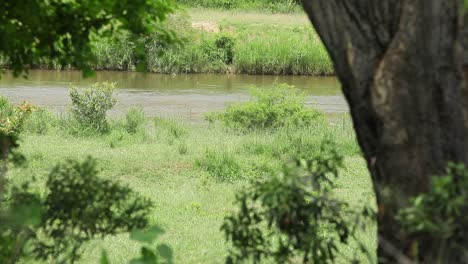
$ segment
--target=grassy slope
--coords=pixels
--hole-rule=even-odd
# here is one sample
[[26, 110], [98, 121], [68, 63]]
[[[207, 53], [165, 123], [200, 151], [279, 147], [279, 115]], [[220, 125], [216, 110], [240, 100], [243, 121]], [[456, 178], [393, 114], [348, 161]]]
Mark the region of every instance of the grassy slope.
[[[239, 180], [229, 183], [217, 182], [210, 174], [195, 165], [195, 161], [204, 155], [207, 148], [217, 153], [228, 153], [242, 168], [242, 174], [251, 177], [262, 174], [263, 168], [279, 166], [279, 161], [268, 155], [268, 151], [262, 152], [254, 149], [266, 148], [291, 144], [288, 140], [282, 140], [281, 133], [268, 133], [262, 132], [246, 135], [236, 135], [219, 128], [202, 125], [185, 126], [187, 133], [176, 139], [169, 129], [161, 124], [156, 127], [150, 122], [145, 133], [128, 136], [122, 141], [116, 143], [116, 147], [112, 149], [110, 142], [114, 142], [112, 135], [83, 138], [68, 136], [59, 131], [51, 131], [44, 135], [35, 135], [27, 132], [23, 138], [21, 150], [29, 161], [29, 167], [21, 169], [17, 168], [10, 172], [11, 179], [18, 181], [21, 175], [31, 175], [43, 180], [52, 166], [66, 158], [82, 159], [89, 155], [98, 158], [102, 176], [123, 182], [154, 201], [156, 206], [153, 215], [154, 222], [163, 226], [167, 232], [161, 239], [171, 245], [174, 250], [176, 263], [222, 263], [227, 247], [222, 234], [219, 230], [223, 217], [234, 208], [232, 203], [236, 190], [247, 184], [247, 180]], [[340, 125], [330, 128], [325, 127], [311, 128], [296, 132], [301, 134], [309, 140], [318, 142], [325, 136], [332, 136], [339, 143], [340, 151], [346, 155], [346, 168], [338, 182], [337, 195], [357, 206], [363, 203], [373, 203], [373, 193], [365, 165], [357, 150], [352, 129], [349, 123], [344, 124], [339, 120]], [[87, 245], [83, 263], [96, 263], [102, 248], [106, 248], [113, 263], [125, 263], [132, 256], [136, 256], [138, 248], [128, 239], [128, 235], [121, 235], [101, 241], [94, 241]], [[361, 235], [364, 242], [371, 250], [375, 249], [375, 229]], [[347, 255], [351, 255], [355, 247], [343, 247], [342, 252]], [[180, 155], [180, 144], [186, 144], [188, 152]]]

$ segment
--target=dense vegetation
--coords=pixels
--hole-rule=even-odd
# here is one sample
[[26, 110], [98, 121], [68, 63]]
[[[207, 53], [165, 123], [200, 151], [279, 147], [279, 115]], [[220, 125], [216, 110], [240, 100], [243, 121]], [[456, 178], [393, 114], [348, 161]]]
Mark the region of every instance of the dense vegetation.
[[[164, 36], [160, 32], [138, 36], [123, 32], [117, 35], [93, 38], [90, 49], [94, 60], [90, 64], [94, 70], [115, 70], [132, 71], [137, 70], [138, 65], [147, 71], [162, 73], [235, 73], [258, 74], [311, 75], [330, 75], [334, 73], [333, 67], [327, 53], [317, 35], [301, 14], [276, 15], [272, 14], [265, 14], [259, 11], [251, 14], [238, 14], [229, 18], [229, 11], [202, 9], [191, 9], [187, 11], [179, 10], [169, 18], [163, 30], [173, 30], [177, 32], [178, 40], [177, 44], [168, 45]], [[69, 69], [73, 64], [63, 64], [59, 60], [41, 57], [38, 61], [32, 63], [33, 67], [51, 69]], [[0, 64], [4, 67], [12, 67], [11, 63], [4, 57], [0, 56]], [[262, 16], [276, 25], [267, 23]]]

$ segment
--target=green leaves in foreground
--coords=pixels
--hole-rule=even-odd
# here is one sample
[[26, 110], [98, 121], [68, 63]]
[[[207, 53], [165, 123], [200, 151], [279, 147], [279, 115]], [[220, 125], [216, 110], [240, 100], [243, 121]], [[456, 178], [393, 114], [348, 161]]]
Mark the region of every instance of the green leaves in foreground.
[[[432, 263], [465, 263], [468, 259], [468, 171], [464, 164], [449, 164], [445, 175], [433, 177], [428, 192], [420, 194], [412, 199], [408, 207], [400, 210], [398, 218], [403, 228], [407, 234], [415, 238], [412, 247], [416, 256], [410, 256], [414, 259], [424, 259]], [[417, 256], [418, 248], [426, 248], [428, 247], [432, 248], [433, 256]], [[425, 244], [425, 241], [438, 241], [438, 243], [429, 245]]]
[[[152, 203], [129, 188], [113, 181], [99, 177], [95, 159], [88, 158], [83, 161], [68, 160], [55, 166], [49, 174], [46, 184], [46, 192], [44, 198], [26, 188], [13, 188], [6, 208], [2, 207], [0, 213], [1, 223], [0, 227], [1, 259], [14, 259], [13, 264], [17, 260], [31, 259], [57, 263], [73, 263], [80, 259], [82, 245], [89, 240], [145, 228], [148, 226]], [[146, 240], [151, 241], [155, 235], [149, 235]], [[16, 224], [16, 220], [21, 218], [20, 225]]]
[[[173, 254], [172, 250], [168, 245], [162, 244], [155, 246], [154, 243], [158, 237], [164, 233], [164, 230], [157, 226], [153, 226], [153, 227], [143, 230], [138, 229], [133, 231], [130, 236], [131, 239], [144, 244], [141, 248], [140, 256], [130, 261], [130, 264], [173, 264]], [[102, 251], [101, 264], [109, 264], [111, 263], [107, 255], [106, 251]]]
[[[136, 35], [158, 32], [167, 43], [174, 34], [163, 29], [160, 24], [173, 10], [173, 3], [169, 0], [134, 0], [130, 1], [118, 0], [97, 1], [91, 0], [36, 0], [34, 1], [0, 1], [0, 56], [7, 58], [8, 65], [13, 71], [15, 75], [21, 74], [27, 65], [33, 65], [45, 59], [62, 66], [70, 65], [82, 70], [86, 76], [92, 73], [90, 66], [95, 57], [91, 50], [91, 43], [93, 39], [115, 35], [122, 32], [128, 31]], [[145, 65], [144, 56], [136, 56], [140, 58], [139, 65]], [[139, 47], [142, 51], [145, 47]]]
[[240, 263], [245, 262], [262, 263], [267, 260], [272, 260], [276, 263], [326, 263], [333, 262], [339, 253], [338, 247], [343, 244], [348, 245], [354, 237], [358, 227], [365, 227], [365, 219], [371, 215], [371, 210], [366, 208], [361, 212], [353, 210], [348, 203], [337, 199], [332, 194], [333, 182], [339, 175], [338, 171], [343, 165], [343, 159], [335, 150], [330, 142], [324, 142], [316, 154], [308, 159], [298, 159], [285, 164], [281, 173], [266, 180], [253, 182], [250, 187], [240, 192], [236, 198], [238, 211], [227, 217], [222, 227], [228, 241], [232, 242], [232, 248], [227, 259], [227, 263]]

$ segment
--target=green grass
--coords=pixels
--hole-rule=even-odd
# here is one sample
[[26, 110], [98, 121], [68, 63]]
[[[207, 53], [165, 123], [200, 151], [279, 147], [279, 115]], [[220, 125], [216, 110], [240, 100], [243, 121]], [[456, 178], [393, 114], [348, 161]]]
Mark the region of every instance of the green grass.
[[[26, 129], [22, 137], [20, 150], [28, 159], [28, 167], [10, 169], [9, 178], [14, 184], [35, 176], [39, 182], [39, 190], [51, 167], [67, 158], [83, 160], [88, 154], [98, 159], [102, 177], [122, 182], [155, 202], [155, 208], [152, 214], [152, 221], [162, 226], [166, 231], [159, 241], [168, 243], [175, 251], [175, 263], [223, 263], [228, 247], [219, 228], [225, 215], [235, 209], [233, 205], [235, 193], [248, 184], [248, 180], [257, 177], [267, 177], [281, 166], [281, 160], [287, 158], [291, 153], [305, 151], [300, 147], [315, 148], [325, 137], [336, 142], [339, 150], [345, 157], [346, 168], [337, 182], [336, 195], [353, 205], [374, 204], [374, 197], [371, 184], [365, 164], [359, 153], [349, 118], [345, 116], [335, 116], [322, 125], [293, 129], [281, 129], [274, 131], [256, 131], [245, 134], [236, 133], [219, 126], [206, 124], [190, 125], [178, 120], [155, 118], [142, 122], [139, 114], [134, 113], [137, 125], [145, 124], [145, 128], [128, 133], [125, 119], [110, 121], [111, 133], [100, 135], [94, 134], [72, 135], [60, 125], [60, 118], [41, 113], [33, 121], [26, 123]], [[139, 247], [130, 240], [127, 233], [117, 236], [91, 242], [86, 245], [82, 263], [97, 263], [102, 249], [106, 249], [113, 263], [124, 263], [137, 254]], [[376, 246], [375, 227], [359, 235], [366, 246], [374, 253]], [[352, 245], [341, 249], [345, 255], [351, 256], [358, 246]], [[48, 125], [37, 121], [42, 118]]]
[[176, 2], [184, 6], [193, 7], [197, 7], [214, 8], [226, 10], [267, 10], [274, 13], [286, 13], [297, 12], [302, 10], [299, 0], [176, 0]]

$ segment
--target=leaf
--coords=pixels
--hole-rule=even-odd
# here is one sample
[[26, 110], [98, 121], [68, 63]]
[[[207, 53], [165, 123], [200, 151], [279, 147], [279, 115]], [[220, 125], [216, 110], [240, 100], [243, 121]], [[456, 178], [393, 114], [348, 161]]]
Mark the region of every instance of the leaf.
[[102, 250], [100, 262], [100, 264], [110, 264], [110, 262], [108, 258], [106, 250]]
[[166, 263], [172, 263], [173, 253], [172, 249], [168, 246], [164, 244], [157, 246], [157, 251], [162, 258], [166, 260]]
[[157, 257], [154, 252], [149, 249], [145, 247], [144, 246], [141, 250], [142, 257], [139, 257], [141, 258], [131, 260], [130, 264], [158, 264]]
[[131, 232], [130, 238], [133, 240], [141, 242], [150, 243], [154, 242], [158, 236], [162, 235], [164, 232], [164, 230], [157, 226], [155, 226], [146, 230], [142, 230], [138, 229]]

